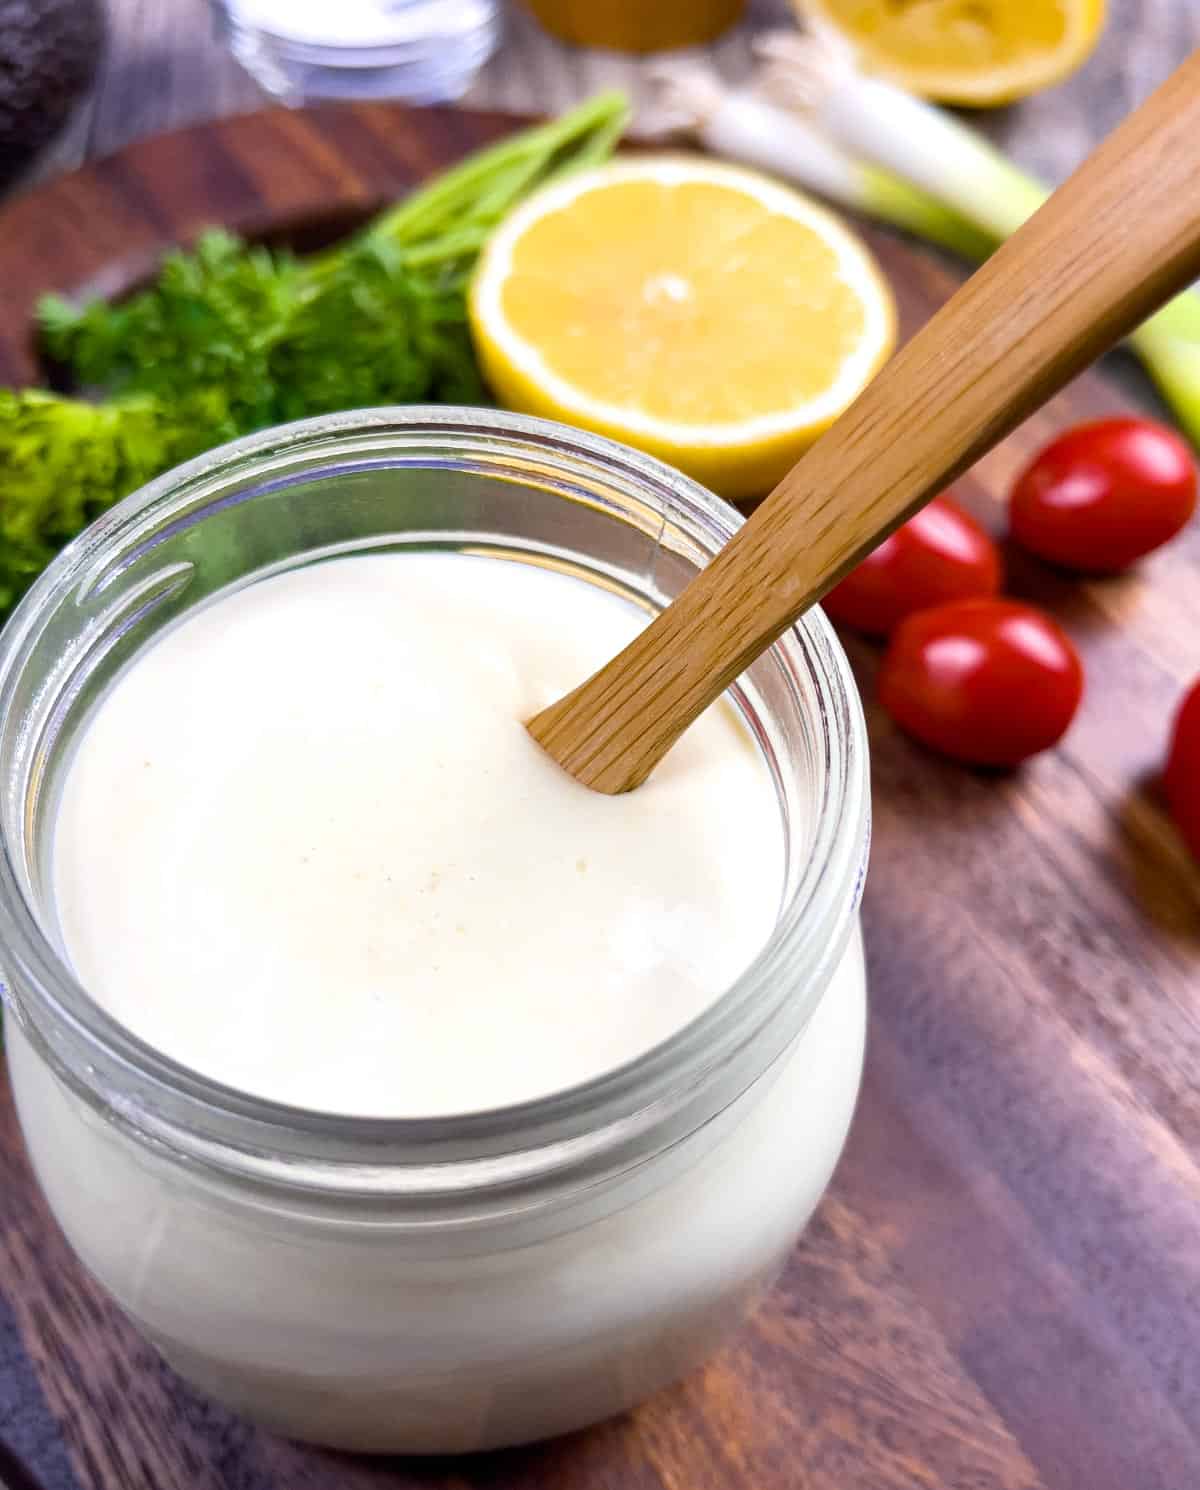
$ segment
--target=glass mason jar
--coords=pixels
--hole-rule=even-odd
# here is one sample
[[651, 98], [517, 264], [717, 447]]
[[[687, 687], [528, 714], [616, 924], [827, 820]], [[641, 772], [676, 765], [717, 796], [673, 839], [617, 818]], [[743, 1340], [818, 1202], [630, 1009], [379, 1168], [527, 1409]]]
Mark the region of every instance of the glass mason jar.
[[337, 5], [321, 0], [210, 0], [238, 61], [267, 92], [293, 107], [315, 99], [397, 99], [426, 104], [459, 99], [498, 45], [502, 26], [500, 0], [343, 0]]
[[[866, 998], [857, 913], [868, 845], [869, 789], [863, 718], [846, 659], [821, 614], [811, 613], [749, 670], [734, 692], [775, 779], [786, 851], [786, 881], [773, 936], [743, 976], [694, 1022], [625, 1066], [543, 1100], [448, 1118], [391, 1120], [329, 1115], [273, 1104], [211, 1081], [147, 1047], [90, 1000], [65, 961], [49, 888], [48, 849], [63, 768], [89, 711], [110, 681], [162, 629], [229, 586], [332, 556], [382, 550], [449, 549], [548, 564], [660, 608], [737, 528], [737, 512], [677, 473], [618, 445], [552, 424], [485, 409], [409, 408], [324, 417], [240, 440], [164, 476], [122, 503], [64, 551], [31, 589], [0, 638], [0, 945], [8, 1014], [4, 1035], [16, 1103], [34, 1168], [57, 1219], [84, 1263], [184, 1378], [285, 1435], [354, 1449], [417, 1452], [474, 1450], [563, 1432], [620, 1411], [702, 1360], [774, 1276], [828, 1183], [850, 1122], [861, 1073]], [[96, 874], [115, 872], [96, 845]]]

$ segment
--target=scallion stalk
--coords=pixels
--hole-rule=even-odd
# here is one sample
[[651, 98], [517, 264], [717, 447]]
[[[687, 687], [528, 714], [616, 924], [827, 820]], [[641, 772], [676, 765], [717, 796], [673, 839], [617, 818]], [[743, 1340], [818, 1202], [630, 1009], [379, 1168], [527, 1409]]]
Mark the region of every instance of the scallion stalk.
[[[1009, 236], [1039, 208], [1049, 195], [1049, 188], [1021, 170], [979, 134], [940, 109], [883, 80], [863, 75], [847, 41], [820, 27], [807, 33], [769, 33], [756, 46], [765, 63], [757, 83], [768, 97], [829, 138], [837, 148], [870, 161], [944, 203], [995, 242]], [[1192, 442], [1200, 444], [1200, 293], [1187, 290], [1136, 330], [1128, 340]]]
[[726, 89], [713, 72], [698, 63], [666, 63], [650, 72], [662, 118], [675, 134], [686, 133], [714, 153], [791, 181], [838, 205], [890, 223], [972, 259], [984, 258], [993, 245], [985, 234], [925, 192], [879, 167], [853, 158], [805, 120], [748, 89]]

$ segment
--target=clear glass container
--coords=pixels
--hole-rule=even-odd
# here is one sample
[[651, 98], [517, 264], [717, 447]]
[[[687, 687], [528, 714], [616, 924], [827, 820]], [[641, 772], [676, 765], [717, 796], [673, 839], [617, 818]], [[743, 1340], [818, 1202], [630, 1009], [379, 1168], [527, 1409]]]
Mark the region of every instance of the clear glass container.
[[500, 0], [341, 0], [335, 5], [323, 0], [211, 0], [228, 36], [233, 54], [265, 90], [294, 106], [315, 99], [398, 99], [416, 103], [432, 103], [459, 99], [498, 45], [502, 23]]
[[863, 717], [845, 657], [820, 612], [812, 612], [749, 670], [734, 693], [775, 779], [787, 853], [784, 894], [773, 936], [738, 982], [691, 1024], [621, 1068], [540, 1101], [452, 1118], [391, 1120], [332, 1116], [265, 1102], [201, 1077], [140, 1042], [87, 997], [62, 955], [47, 880], [48, 833], [71, 744], [106, 686], [162, 628], [227, 588], [327, 557], [382, 550], [449, 549], [554, 565], [655, 608], [668, 602], [740, 524], [737, 512], [676, 472], [615, 444], [542, 421], [480, 409], [412, 408], [329, 416], [248, 438], [210, 453], [132, 495], [67, 548], [34, 585], [0, 637], [0, 912], [8, 1064], [28, 1150], [51, 1207], [80, 1258], [188, 1380], [279, 1432], [353, 1449], [416, 1452], [471, 1450], [560, 1433], [619, 1411], [692, 1367], [717, 1345], [774, 1276], [829, 1181], [854, 1110], [864, 1046], [865, 986], [857, 915], [868, 845], [869, 789]]

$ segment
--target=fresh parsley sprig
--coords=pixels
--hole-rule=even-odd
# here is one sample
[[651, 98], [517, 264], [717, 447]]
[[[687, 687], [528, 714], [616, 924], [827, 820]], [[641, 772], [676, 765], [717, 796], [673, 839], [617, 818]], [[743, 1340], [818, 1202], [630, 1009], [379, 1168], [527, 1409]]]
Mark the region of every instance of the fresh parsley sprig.
[[204, 233], [193, 251], [168, 254], [152, 286], [115, 305], [100, 301], [79, 305], [48, 295], [38, 309], [45, 348], [96, 401], [63, 397], [43, 390], [0, 391], [0, 615], [7, 611], [54, 553], [100, 512], [153, 476], [221, 441], [279, 422], [342, 409], [406, 402], [480, 402], [485, 396], [467, 331], [465, 295], [473, 265], [490, 232], [522, 197], [559, 174], [601, 162], [612, 152], [628, 117], [624, 96], [605, 92], [558, 119], [499, 140], [389, 209], [345, 243], [309, 258], [249, 245], [223, 230]]

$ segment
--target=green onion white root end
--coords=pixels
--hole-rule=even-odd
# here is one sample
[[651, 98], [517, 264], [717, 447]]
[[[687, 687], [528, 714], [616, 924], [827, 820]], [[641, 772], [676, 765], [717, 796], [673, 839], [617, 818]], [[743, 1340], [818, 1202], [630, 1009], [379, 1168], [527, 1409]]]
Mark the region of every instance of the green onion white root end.
[[[883, 80], [860, 72], [853, 47], [825, 26], [806, 31], [767, 33], [755, 46], [764, 64], [755, 83], [773, 103], [791, 112], [850, 157], [868, 161], [933, 198], [975, 226], [993, 245], [1016, 231], [1047, 199], [1049, 188], [1021, 170], [979, 134], [944, 111]], [[1128, 339], [1192, 442], [1200, 445], [1200, 295], [1190, 290], [1174, 299]]]
[[693, 138], [709, 151], [789, 181], [840, 206], [886, 222], [971, 259], [984, 258], [993, 245], [987, 236], [926, 192], [839, 147], [830, 135], [802, 116], [769, 100], [754, 89], [728, 89], [708, 66], [692, 62], [666, 62], [651, 68], [648, 78], [655, 95], [655, 120], [664, 131]]

